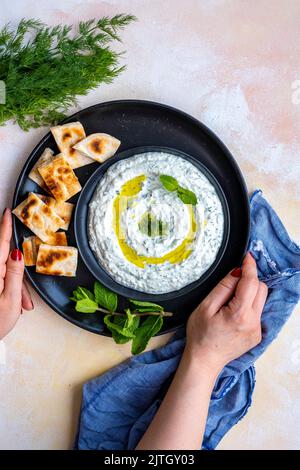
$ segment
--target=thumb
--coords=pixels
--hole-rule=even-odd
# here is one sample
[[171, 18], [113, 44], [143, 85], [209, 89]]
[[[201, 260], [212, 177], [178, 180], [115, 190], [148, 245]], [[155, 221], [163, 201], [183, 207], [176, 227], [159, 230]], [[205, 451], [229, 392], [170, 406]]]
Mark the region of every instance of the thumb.
[[10, 299], [10, 301], [15, 303], [21, 300], [22, 284], [24, 271], [24, 262], [22, 252], [18, 249], [14, 249], [10, 254], [6, 264], [6, 269], [4, 291], [4, 296]]
[[216, 286], [208, 295], [205, 299], [210, 307], [213, 315], [232, 298], [242, 273], [241, 268], [237, 267], [223, 278]]

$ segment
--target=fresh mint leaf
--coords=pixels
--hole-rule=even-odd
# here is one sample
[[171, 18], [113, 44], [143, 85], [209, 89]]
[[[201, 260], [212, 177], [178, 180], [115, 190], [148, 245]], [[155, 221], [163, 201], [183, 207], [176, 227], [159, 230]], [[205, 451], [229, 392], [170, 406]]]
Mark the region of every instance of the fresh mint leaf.
[[108, 329], [112, 332], [114, 331], [125, 337], [130, 338], [134, 338], [136, 329], [138, 328], [140, 318], [132, 314], [128, 308], [126, 311], [126, 316], [119, 317], [125, 320], [123, 321], [119, 320], [115, 321], [114, 315], [106, 315], [104, 318], [104, 322]]
[[133, 332], [138, 328], [140, 320], [140, 317], [137, 316], [133, 314], [132, 313], [128, 307], [125, 311], [127, 319], [127, 321], [125, 324], [125, 328]]
[[166, 189], [169, 191], [175, 191], [179, 187], [179, 183], [178, 182], [174, 177], [167, 175], [160, 175], [159, 177], [160, 181], [164, 187]]
[[86, 313], [92, 313], [96, 312], [98, 308], [98, 304], [94, 301], [88, 298], [83, 299], [79, 300], [76, 303], [75, 309], [77, 312]]
[[93, 293], [89, 290], [87, 288], [78, 286], [77, 290], [78, 294], [78, 296], [82, 298], [82, 299], [86, 298], [90, 299], [94, 301], [95, 299]]
[[149, 341], [153, 336], [159, 332], [163, 325], [163, 318], [160, 316], [149, 316], [135, 332], [135, 337], [133, 338], [131, 351], [133, 355], [139, 354], [145, 350]]
[[80, 293], [83, 297], [84, 298], [88, 298], [92, 300], [95, 300], [95, 298], [92, 292], [86, 288], [84, 287], [78, 287]]
[[112, 330], [112, 337], [116, 344], [125, 344], [130, 341], [133, 339], [122, 335], [114, 330]]
[[[111, 329], [112, 337], [116, 344], [124, 344], [130, 341], [131, 341], [132, 338], [125, 336], [120, 333], [114, 329]], [[118, 316], [114, 315], [113, 322], [123, 328], [126, 321], [126, 319], [125, 315], [123, 316]]]
[[112, 333], [112, 337], [117, 344], [124, 344], [131, 340], [133, 338], [128, 336], [124, 336], [124, 334], [121, 334], [120, 331], [124, 331], [124, 328], [128, 330], [129, 329], [134, 333], [136, 329], [139, 325], [139, 322], [140, 318], [136, 316], [133, 317], [133, 319], [131, 315], [129, 322], [128, 319], [128, 315], [119, 316], [113, 315], [114, 318], [110, 320], [115, 324], [121, 327], [121, 330], [117, 331], [114, 327], [110, 329], [111, 333]]
[[95, 299], [93, 293], [84, 287], [82, 287], [78, 286], [73, 292], [73, 296], [69, 298], [71, 299], [70, 300], [76, 301], [88, 298], [94, 301]]
[[189, 190], [185, 188], [179, 187], [177, 190], [177, 194], [178, 196], [184, 204], [188, 204], [195, 205], [197, 204], [197, 198], [194, 192]]
[[100, 283], [100, 282], [96, 281], [94, 284], [94, 293], [96, 302], [102, 307], [113, 313], [114, 312], [116, 311], [118, 302], [118, 296]]
[[71, 297], [69, 297], [69, 299], [74, 301], [76, 302], [77, 300], [81, 300], [83, 297], [77, 293], [79, 292], [76, 290], [78, 289], [74, 290]]
[[139, 312], [161, 312], [165, 309], [163, 307], [157, 304], [150, 302], [143, 301], [139, 301], [134, 299], [129, 299], [130, 302], [135, 306], [135, 310]]
[[175, 178], [169, 175], [160, 175], [159, 178], [165, 189], [169, 191], [177, 191], [177, 195], [181, 200], [184, 204], [189, 204], [196, 205], [197, 203], [197, 198], [194, 192], [188, 189], [181, 187], [178, 182]]
[[134, 337], [134, 334], [130, 333], [128, 334], [124, 334], [124, 325], [121, 325], [114, 322], [114, 315], [112, 314], [108, 314], [107, 316], [106, 314], [103, 320], [108, 329], [112, 332], [113, 331], [115, 331], [123, 336], [125, 336], [129, 338], [129, 339]]

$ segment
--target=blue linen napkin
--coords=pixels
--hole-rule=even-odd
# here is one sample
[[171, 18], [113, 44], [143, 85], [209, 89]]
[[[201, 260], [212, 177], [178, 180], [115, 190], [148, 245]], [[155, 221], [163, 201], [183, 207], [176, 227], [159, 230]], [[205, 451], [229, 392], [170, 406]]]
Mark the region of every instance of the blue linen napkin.
[[[291, 314], [300, 297], [300, 247], [293, 243], [275, 212], [263, 197], [261, 191], [256, 191], [250, 199], [251, 215], [251, 225], [249, 245], [248, 249], [256, 260], [260, 279], [268, 285], [269, 293], [262, 317], [262, 340], [260, 344], [225, 367], [219, 376], [212, 394], [202, 449], [214, 449], [227, 431], [245, 415], [250, 405], [255, 382], [255, 370], [253, 364], [275, 338]], [[102, 449], [111, 450], [134, 449], [153, 418], [166, 392], [178, 365], [185, 343], [183, 328], [163, 347], [134, 357], [84, 385], [80, 421], [76, 444], [77, 449]]]

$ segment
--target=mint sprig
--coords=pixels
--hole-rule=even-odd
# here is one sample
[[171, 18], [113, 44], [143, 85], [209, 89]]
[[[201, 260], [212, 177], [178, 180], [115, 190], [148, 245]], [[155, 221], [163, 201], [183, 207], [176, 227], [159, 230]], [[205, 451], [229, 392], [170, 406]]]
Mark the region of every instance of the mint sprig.
[[[122, 333], [122, 328], [126, 328], [126, 323], [127, 319], [123, 314], [122, 316], [110, 315], [110, 323], [108, 323], [107, 317], [108, 316], [104, 317], [104, 322], [109, 330], [111, 331], [112, 337], [116, 344], [124, 344], [132, 340], [132, 338], [123, 334]], [[120, 330], [118, 331], [114, 326], [114, 325], [119, 326]], [[135, 317], [138, 321], [139, 321], [139, 317]]]
[[164, 174], [159, 176], [160, 181], [165, 189], [172, 192], [176, 190], [178, 198], [185, 204], [197, 205], [197, 198], [194, 192], [190, 190], [179, 185], [178, 181], [173, 177], [169, 175], [164, 175]]
[[147, 346], [150, 339], [160, 331], [163, 325], [163, 318], [160, 316], [155, 317], [150, 315], [136, 331], [132, 343], [132, 354], [136, 355], [144, 351]]
[[94, 284], [94, 291], [95, 299], [98, 304], [106, 309], [110, 312], [115, 312], [117, 308], [118, 302], [118, 298], [116, 294], [101, 284], [97, 280]]
[[93, 293], [84, 287], [82, 287], [78, 286], [73, 292], [73, 297], [70, 297], [70, 299], [76, 301], [84, 299], [90, 299], [94, 301], [95, 299]]
[[162, 306], [151, 302], [129, 299], [129, 307], [125, 308], [124, 312], [117, 312], [118, 302], [118, 295], [100, 283], [96, 281], [93, 287], [93, 292], [86, 288], [79, 286], [74, 290], [70, 299], [75, 302], [75, 311], [88, 314], [100, 312], [105, 314], [103, 321], [106, 326], [111, 333], [114, 340], [117, 344], [123, 344], [132, 341], [132, 354], [139, 354], [145, 349], [151, 338], [159, 332], [163, 325], [164, 317], [174, 315], [170, 312], [166, 312]]
[[173, 177], [171, 176], [162, 174], [162, 175], [159, 176], [160, 182], [163, 184], [164, 188], [168, 190], [169, 191], [174, 191], [178, 189], [179, 185], [178, 181]]
[[129, 309], [125, 310], [126, 315], [121, 316], [123, 324], [120, 321], [114, 322], [114, 315], [106, 315], [104, 318], [104, 322], [110, 331], [116, 332], [120, 335], [130, 339], [133, 339], [135, 336], [135, 331], [139, 324], [140, 317], [136, 317], [136, 315], [132, 314]]
[[197, 198], [194, 192], [185, 188], [179, 187], [177, 190], [177, 194], [178, 196], [184, 204], [188, 204], [195, 205], [197, 204]]
[[133, 299], [129, 299], [130, 303], [134, 305], [135, 309], [135, 311], [140, 312], [163, 312], [163, 307], [157, 304], [150, 302], [140, 301]]

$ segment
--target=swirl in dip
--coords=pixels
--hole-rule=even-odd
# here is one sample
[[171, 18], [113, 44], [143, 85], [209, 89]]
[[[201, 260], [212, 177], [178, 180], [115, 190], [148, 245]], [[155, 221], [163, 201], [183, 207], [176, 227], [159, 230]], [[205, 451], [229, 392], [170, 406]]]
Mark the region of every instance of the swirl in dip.
[[[213, 186], [204, 174], [191, 163], [181, 157], [163, 152], [148, 152], [122, 160], [111, 166], [99, 183], [89, 206], [88, 227], [89, 243], [99, 263], [114, 280], [120, 284], [145, 293], [161, 294], [177, 290], [199, 279], [215, 260], [223, 239], [224, 219], [221, 202]], [[197, 205], [184, 204], [175, 191], [167, 191], [160, 181], [160, 175], [169, 175], [175, 178], [181, 186], [194, 192], [197, 198]]]

